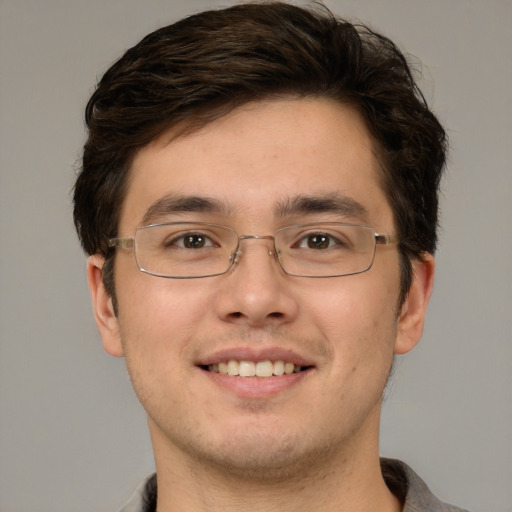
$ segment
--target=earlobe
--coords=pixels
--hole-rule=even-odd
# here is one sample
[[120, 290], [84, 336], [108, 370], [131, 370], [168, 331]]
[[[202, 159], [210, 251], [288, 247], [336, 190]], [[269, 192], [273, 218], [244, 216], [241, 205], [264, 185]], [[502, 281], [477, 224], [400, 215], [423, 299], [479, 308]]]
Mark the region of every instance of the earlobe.
[[427, 307], [433, 288], [435, 268], [435, 261], [433, 256], [427, 253], [423, 255], [423, 259], [412, 262], [413, 270], [413, 274], [411, 286], [406, 299], [401, 309], [400, 316], [398, 320], [398, 332], [395, 344], [395, 354], [405, 354], [414, 348], [420, 340], [423, 332]]
[[94, 314], [98, 330], [100, 334], [105, 351], [112, 356], [121, 357], [123, 354], [118, 320], [114, 308], [112, 298], [107, 292], [103, 283], [103, 270], [104, 258], [100, 255], [96, 254], [89, 257], [87, 261], [87, 276]]

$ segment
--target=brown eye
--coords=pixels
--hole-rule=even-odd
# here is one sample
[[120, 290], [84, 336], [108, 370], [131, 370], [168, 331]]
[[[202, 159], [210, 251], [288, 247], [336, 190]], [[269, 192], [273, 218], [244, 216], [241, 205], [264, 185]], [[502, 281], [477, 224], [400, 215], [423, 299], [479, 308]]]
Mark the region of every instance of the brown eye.
[[325, 249], [329, 248], [331, 240], [329, 236], [325, 234], [315, 234], [307, 237], [307, 244], [308, 248], [313, 249]]
[[203, 233], [196, 233], [190, 232], [185, 234], [177, 235], [171, 235], [166, 238], [163, 243], [164, 246], [169, 249], [179, 247], [177, 248], [192, 249], [200, 249], [217, 246], [210, 237]]
[[197, 234], [193, 234], [191, 235], [187, 235], [183, 237], [183, 243], [184, 247], [188, 248], [195, 249], [203, 248], [206, 244], [206, 239], [203, 235]]

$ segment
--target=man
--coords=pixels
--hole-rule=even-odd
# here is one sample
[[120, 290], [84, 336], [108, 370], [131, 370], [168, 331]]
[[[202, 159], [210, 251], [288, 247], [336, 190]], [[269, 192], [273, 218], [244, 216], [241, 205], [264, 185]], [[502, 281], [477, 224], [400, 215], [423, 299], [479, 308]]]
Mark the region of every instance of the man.
[[460, 509], [441, 503], [403, 462], [379, 459], [379, 425], [382, 396], [395, 355], [409, 352], [420, 340], [434, 276], [438, 187], [445, 160], [446, 136], [415, 84], [404, 57], [389, 40], [367, 29], [336, 19], [324, 9], [309, 10], [278, 2], [245, 5], [199, 14], [148, 35], [105, 73], [87, 107], [86, 117], [89, 133], [75, 190], [75, 223], [85, 251], [90, 255], [87, 268], [95, 316], [106, 352], [125, 358], [134, 388], [147, 413], [157, 472], [143, 484], [123, 511], [231, 511], [244, 507], [253, 510], [383, 511], [454, 511]]

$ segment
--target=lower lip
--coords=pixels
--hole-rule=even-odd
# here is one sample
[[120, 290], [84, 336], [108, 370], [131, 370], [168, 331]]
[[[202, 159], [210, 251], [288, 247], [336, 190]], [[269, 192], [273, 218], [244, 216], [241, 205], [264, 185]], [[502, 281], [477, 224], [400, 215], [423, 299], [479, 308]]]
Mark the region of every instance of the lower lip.
[[303, 380], [311, 371], [311, 368], [301, 372], [288, 375], [277, 376], [264, 378], [256, 377], [246, 377], [232, 376], [209, 371], [202, 369], [206, 376], [210, 378], [213, 382], [221, 387], [230, 391], [242, 398], [261, 398], [270, 397], [293, 387]]

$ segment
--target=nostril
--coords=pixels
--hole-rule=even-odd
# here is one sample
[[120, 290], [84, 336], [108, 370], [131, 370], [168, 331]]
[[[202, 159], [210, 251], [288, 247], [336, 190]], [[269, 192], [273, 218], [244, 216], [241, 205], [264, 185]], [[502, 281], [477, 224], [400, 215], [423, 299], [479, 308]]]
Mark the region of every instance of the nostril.
[[281, 318], [285, 315], [283, 313], [279, 312], [273, 312], [268, 315], [268, 316], [272, 318]]

